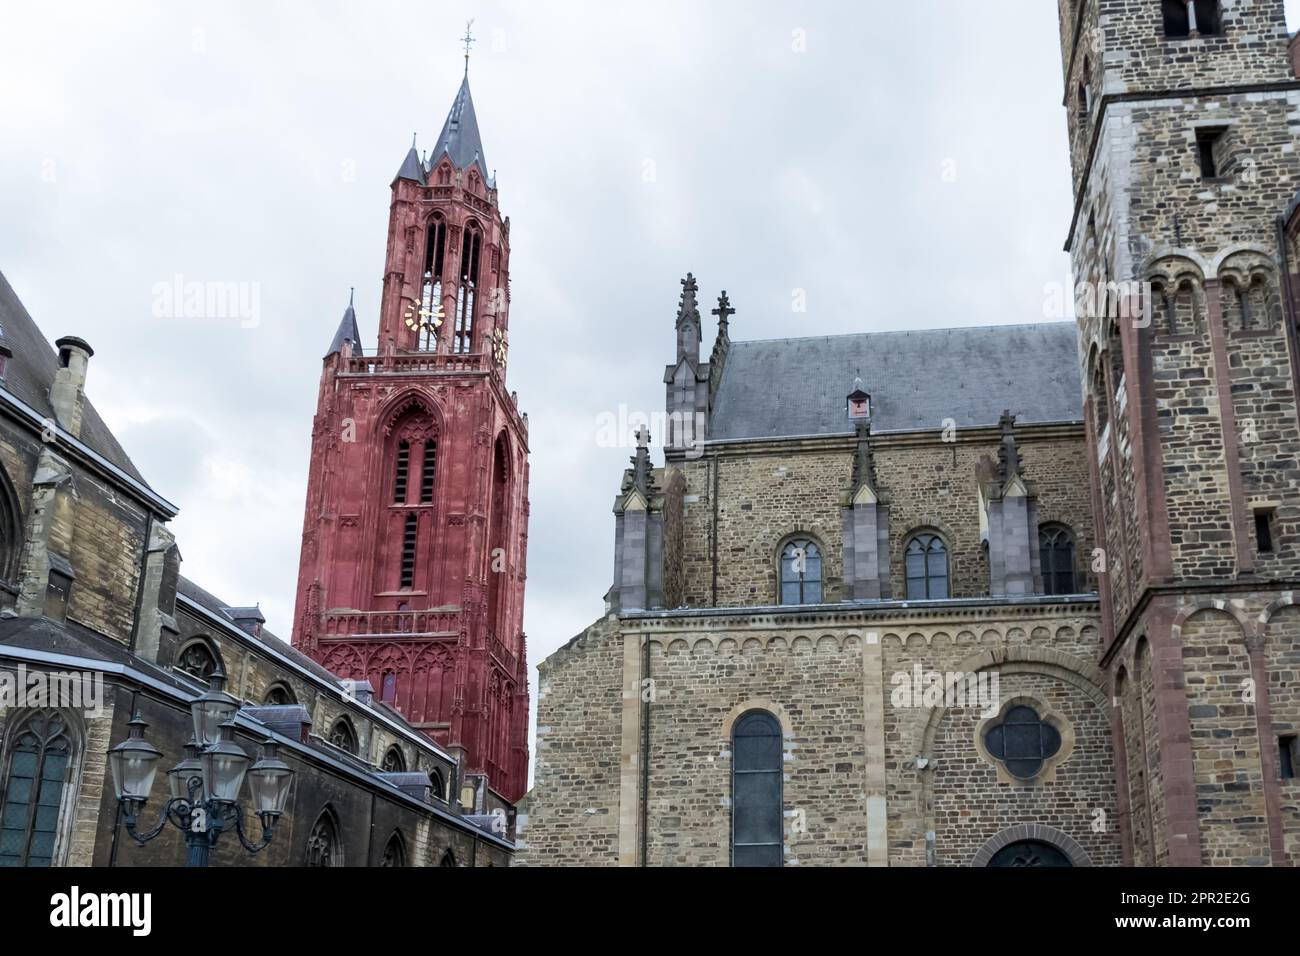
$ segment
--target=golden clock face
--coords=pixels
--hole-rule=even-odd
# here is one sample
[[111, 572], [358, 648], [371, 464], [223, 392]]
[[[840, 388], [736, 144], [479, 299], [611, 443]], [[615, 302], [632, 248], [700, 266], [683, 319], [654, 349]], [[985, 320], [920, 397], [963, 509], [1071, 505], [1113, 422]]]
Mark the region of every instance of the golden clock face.
[[412, 299], [405, 313], [405, 324], [412, 330], [422, 330], [432, 332], [436, 332], [443, 322], [444, 313], [440, 304], [432, 309]]
[[492, 355], [497, 365], [504, 366], [507, 354], [507, 345], [505, 336], [502, 330], [498, 329], [493, 331], [492, 340]]

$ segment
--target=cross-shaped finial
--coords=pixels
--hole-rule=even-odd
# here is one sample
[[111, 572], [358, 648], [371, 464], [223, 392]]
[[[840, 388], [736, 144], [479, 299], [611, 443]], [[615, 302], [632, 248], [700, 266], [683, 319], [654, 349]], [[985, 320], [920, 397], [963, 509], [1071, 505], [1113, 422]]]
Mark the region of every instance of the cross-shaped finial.
[[735, 314], [735, 310], [732, 308], [726, 291], [724, 289], [718, 299], [718, 307], [711, 311], [711, 314], [719, 317], [720, 324], [725, 325], [728, 321], [730, 316]]
[[686, 292], [694, 293], [699, 290], [696, 281], [692, 273], [688, 272], [687, 276], [681, 280], [681, 284]]
[[639, 448], [648, 448], [650, 439], [650, 435], [644, 424], [638, 427], [635, 437]]
[[466, 22], [466, 32], [462, 40], [465, 47], [465, 71], [467, 75], [471, 44], [476, 42], [471, 32], [472, 25], [475, 20], [472, 19]]

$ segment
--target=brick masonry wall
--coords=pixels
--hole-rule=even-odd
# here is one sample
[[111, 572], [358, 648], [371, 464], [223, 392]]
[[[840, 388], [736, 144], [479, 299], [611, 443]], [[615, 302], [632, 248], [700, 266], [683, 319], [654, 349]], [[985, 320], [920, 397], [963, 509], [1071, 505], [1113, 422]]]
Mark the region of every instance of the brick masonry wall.
[[[840, 442], [841, 450], [825, 451], [815, 447], [783, 452], [727, 453], [718, 460], [718, 607], [736, 607], [777, 604], [777, 557], [783, 541], [797, 532], [812, 534], [824, 546], [824, 600], [830, 604], [844, 598], [841, 495], [849, 486], [852, 463], [852, 443]], [[911, 533], [924, 528], [937, 529], [949, 544], [952, 596], [975, 597], [989, 594], [989, 563], [980, 542], [980, 496], [975, 467], [982, 457], [997, 460], [998, 444], [990, 431], [976, 437], [959, 433], [957, 442], [943, 442], [937, 430], [932, 443], [876, 438], [874, 450], [879, 486], [890, 502], [890, 572], [894, 597], [904, 595], [904, 550]], [[1076, 535], [1076, 567], [1083, 588], [1095, 588], [1090, 571], [1092, 524], [1082, 433], [1035, 437], [1027, 426], [1019, 442], [1025, 478], [1037, 485], [1040, 522], [1064, 522]], [[686, 596], [688, 607], [709, 607], [712, 602], [711, 528], [713, 519], [713, 459], [686, 462], [685, 542]]]
[[1182, 627], [1182, 644], [1198, 814], [1201, 824], [1201, 858], [1204, 865], [1265, 865], [1268, 860], [1268, 840], [1262, 780], [1261, 756], [1254, 706], [1245, 699], [1243, 684], [1252, 677], [1240, 625], [1228, 614], [1208, 609], [1197, 613]]
[[[622, 637], [610, 622], [601, 622], [540, 666], [538, 779], [523, 808], [529, 816], [518, 861], [530, 865], [609, 865], [618, 861], [623, 640], [649, 640], [649, 777], [647, 860], [651, 865], [729, 865], [731, 745], [728, 722], [750, 707], [769, 709], [787, 726], [783, 801], [787, 865], [863, 865], [874, 848], [892, 865], [927, 865], [927, 832], [935, 831], [935, 863], [967, 866], [977, 851], [1015, 825], [1037, 824], [1069, 837], [1095, 866], [1120, 863], [1120, 836], [1104, 674], [1093, 664], [1100, 633], [1096, 607], [1090, 604], [1071, 609], [1058, 606], [951, 609], [896, 618], [855, 609], [788, 617], [735, 612], [699, 617], [624, 618]], [[891, 699], [896, 674], [910, 683], [915, 666], [927, 672], [999, 672], [999, 703], [1022, 697], [1058, 717], [1071, 746], [1047, 775], [1028, 784], [1007, 780], [975, 741], [979, 722], [963, 707], [933, 709]], [[889, 810], [873, 845], [868, 800], [877, 779]], [[884, 743], [879, 757], [871, 757], [876, 732]], [[930, 758], [929, 770], [917, 771], [917, 756]]]
[[514, 865], [616, 865], [618, 857], [618, 820], [622, 684], [622, 642], [615, 622], [602, 618], [539, 666], [534, 787], [519, 805], [520, 817], [527, 815]]
[[[1264, 746], [1274, 745], [1279, 737], [1300, 734], [1300, 607], [1282, 607], [1270, 620], [1265, 631], [1263, 652], [1268, 678], [1268, 693], [1273, 739], [1264, 742]], [[1285, 858], [1291, 866], [1300, 865], [1300, 777], [1280, 781], [1281, 824]]]

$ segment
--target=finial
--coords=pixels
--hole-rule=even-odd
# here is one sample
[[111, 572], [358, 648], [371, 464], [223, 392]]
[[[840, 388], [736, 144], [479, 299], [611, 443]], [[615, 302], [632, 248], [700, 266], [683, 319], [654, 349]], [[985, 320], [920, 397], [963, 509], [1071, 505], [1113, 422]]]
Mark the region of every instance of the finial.
[[465, 36], [461, 38], [465, 48], [464, 60], [465, 58], [465, 74], [467, 77], [468, 71], [468, 65], [470, 53], [470, 47], [472, 43], [476, 42], [470, 31], [475, 20], [471, 19], [466, 24], [466, 31]]
[[650, 438], [650, 434], [643, 424], [638, 429], [635, 435], [638, 449], [648, 448]]
[[718, 316], [720, 325], [726, 325], [731, 315], [735, 314], [735, 310], [731, 306], [726, 290], [723, 290], [718, 300], [718, 307], [712, 310], [711, 314]]
[[350, 287], [349, 308], [353, 308], [354, 298], [354, 287]]
[[417, 140], [418, 133], [413, 131], [412, 149], [415, 149]]

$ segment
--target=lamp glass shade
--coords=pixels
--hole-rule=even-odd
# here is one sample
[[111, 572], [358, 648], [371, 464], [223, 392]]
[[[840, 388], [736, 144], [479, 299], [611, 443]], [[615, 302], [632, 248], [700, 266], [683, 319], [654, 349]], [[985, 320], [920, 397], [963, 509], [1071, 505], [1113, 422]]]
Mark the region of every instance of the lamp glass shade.
[[278, 816], [284, 812], [294, 771], [277, 756], [274, 743], [268, 741], [261, 759], [248, 771], [249, 787], [254, 811], [260, 815]]
[[191, 703], [195, 739], [202, 747], [210, 747], [218, 741], [221, 724], [233, 719], [240, 706], [238, 699], [219, 690], [210, 690]]
[[250, 760], [246, 752], [233, 741], [234, 724], [228, 722], [222, 725], [219, 741], [202, 754], [203, 781], [206, 794], [210, 799], [220, 802], [237, 803], [249, 765]]
[[[190, 781], [197, 777], [201, 784], [203, 772], [202, 764], [197, 755], [197, 748], [193, 743], [185, 745], [186, 758], [168, 771], [168, 780], [172, 798], [190, 800]], [[201, 801], [203, 797], [202, 785], [193, 797], [197, 801]]]
[[137, 715], [128, 724], [130, 729], [128, 738], [109, 751], [109, 760], [118, 800], [146, 801], [153, 785], [161, 752], [143, 739], [143, 731], [148, 725]]

